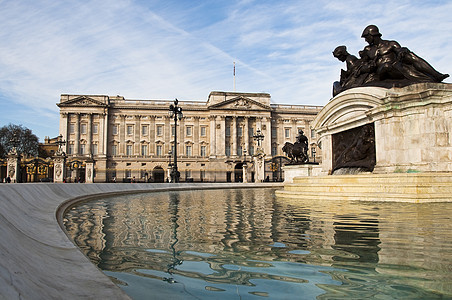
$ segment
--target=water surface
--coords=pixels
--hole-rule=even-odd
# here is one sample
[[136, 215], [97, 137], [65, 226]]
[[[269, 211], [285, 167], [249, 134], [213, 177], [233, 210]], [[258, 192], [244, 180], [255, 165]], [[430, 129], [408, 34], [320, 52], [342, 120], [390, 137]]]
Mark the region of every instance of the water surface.
[[65, 225], [70, 235], [86, 255], [133, 299], [208, 299], [215, 297], [222, 299], [360, 299], [366, 298], [385, 299], [452, 299], [452, 203], [432, 203], [428, 204], [333, 201], [318, 199], [304, 201], [276, 198], [272, 189], [232, 190], [168, 192], [110, 197], [81, 204], [71, 209], [65, 216]]

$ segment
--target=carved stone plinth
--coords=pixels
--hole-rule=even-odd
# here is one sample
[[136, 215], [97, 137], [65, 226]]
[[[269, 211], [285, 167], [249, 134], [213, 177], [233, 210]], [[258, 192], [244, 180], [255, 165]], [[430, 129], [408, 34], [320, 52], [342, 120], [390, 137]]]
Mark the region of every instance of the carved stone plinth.
[[62, 155], [58, 155], [54, 156], [54, 182], [57, 183], [63, 183], [66, 176], [66, 169], [65, 165], [66, 161], [66, 157], [63, 153]]
[[86, 167], [85, 182], [88, 183], [93, 183], [94, 181], [94, 161], [87, 161], [86, 163]]
[[255, 170], [255, 182], [263, 182], [265, 178], [265, 165], [264, 160], [265, 154], [261, 153], [260, 153], [253, 157], [253, 158]]
[[15, 152], [13, 152], [7, 155], [7, 175], [10, 179], [10, 182], [13, 183], [19, 182], [20, 174], [19, 176], [20, 168], [20, 155]]

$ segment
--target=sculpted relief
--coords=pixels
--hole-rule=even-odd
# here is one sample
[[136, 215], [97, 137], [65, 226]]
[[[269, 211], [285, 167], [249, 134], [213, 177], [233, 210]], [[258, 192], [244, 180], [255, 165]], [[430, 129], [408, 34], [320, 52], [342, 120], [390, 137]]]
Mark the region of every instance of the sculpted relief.
[[403, 87], [414, 83], [427, 82], [441, 82], [450, 75], [443, 74], [434, 69], [430, 64], [405, 47], [401, 47], [397, 41], [383, 40], [382, 35], [379, 31], [378, 27], [374, 25], [369, 25], [363, 31], [362, 36], [368, 44], [363, 50], [359, 52], [359, 58], [347, 52], [346, 46], [338, 46], [333, 52], [333, 56], [341, 61], [346, 63], [346, 70], [341, 70], [340, 81], [333, 84], [333, 97], [343, 91], [354, 87], [367, 86], [374, 86], [390, 88], [393, 87]]

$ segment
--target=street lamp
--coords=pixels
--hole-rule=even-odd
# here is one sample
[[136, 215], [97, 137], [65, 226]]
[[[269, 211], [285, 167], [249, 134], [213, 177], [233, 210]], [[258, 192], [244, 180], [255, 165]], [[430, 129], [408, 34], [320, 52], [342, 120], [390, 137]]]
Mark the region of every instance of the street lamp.
[[182, 108], [178, 106], [178, 100], [177, 97], [174, 101], [174, 106], [172, 103], [169, 107], [169, 116], [174, 119], [175, 128], [174, 135], [174, 164], [172, 165], [171, 176], [172, 182], [179, 182], [180, 174], [177, 168], [177, 120], [181, 120], [183, 116], [182, 112]]

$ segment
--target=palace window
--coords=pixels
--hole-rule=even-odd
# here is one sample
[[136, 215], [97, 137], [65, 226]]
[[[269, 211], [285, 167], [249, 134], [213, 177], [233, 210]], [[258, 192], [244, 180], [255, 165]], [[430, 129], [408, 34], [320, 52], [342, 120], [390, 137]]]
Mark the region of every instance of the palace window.
[[277, 128], [276, 127], [272, 127], [271, 133], [272, 131], [272, 137], [270, 138], [277, 138]]
[[163, 125], [157, 125], [156, 132], [157, 130], [157, 136], [162, 136], [163, 134]]
[[231, 154], [231, 150], [230, 145], [226, 145], [225, 148], [225, 154], [228, 158]]
[[80, 153], [81, 155], [86, 154], [86, 145], [84, 144], [80, 144]]
[[74, 144], [69, 144], [68, 147], [68, 154], [74, 154]]
[[230, 130], [230, 126], [226, 126], [225, 130], [225, 134], [226, 136], [230, 136], [231, 135]]
[[148, 151], [148, 146], [146, 145], [141, 145], [141, 155], [143, 156], [147, 155]]
[[276, 156], [277, 154], [277, 148], [278, 147], [274, 146], [273, 145], [272, 149], [271, 153], [272, 151], [272, 156]]
[[157, 145], [156, 148], [156, 155], [160, 157], [163, 155], [163, 149], [162, 145]]
[[143, 136], [149, 135], [148, 134], [148, 126], [146, 125], [144, 125], [140, 128], [142, 128], [142, 132], [141, 132]]
[[207, 128], [204, 126], [202, 126], [200, 131], [200, 135], [204, 137], [205, 135], [206, 137], [206, 134]]
[[116, 156], [118, 153], [117, 149], [118, 151], [118, 146], [114, 144], [113, 146], [112, 144], [112, 149], [111, 147], [112, 153], [110, 153], [114, 156]]
[[186, 126], [186, 136], [192, 136], [192, 131], [193, 127], [191, 126]]
[[186, 148], [186, 156], [192, 156], [192, 147], [191, 145], [187, 145]]
[[242, 146], [238, 146], [237, 149], [237, 154], [238, 156], [242, 156]]
[[241, 137], [243, 134], [243, 127], [239, 126], [238, 128], [237, 126], [237, 136]]
[[133, 155], [133, 149], [132, 145], [127, 145], [126, 148], [126, 155]]
[[254, 129], [251, 127], [249, 127], [248, 130], [248, 135], [249, 137], [253, 137], [254, 135]]
[[117, 135], [118, 133], [118, 124], [117, 126], [116, 124], [112, 126], [112, 133], [113, 135]]
[[75, 131], [75, 123], [70, 123], [69, 126], [69, 133], [73, 134]]
[[86, 134], [87, 132], [87, 124], [83, 123], [82, 125], [81, 123], [81, 132], [82, 134]]
[[200, 149], [200, 156], [202, 157], [206, 157], [206, 146], [201, 146]]
[[290, 128], [285, 128], [285, 138], [290, 138]]
[[131, 170], [125, 170], [125, 177], [127, 178], [131, 178], [132, 177], [132, 173]]
[[92, 129], [93, 134], [98, 134], [98, 124], [96, 123], [94, 123]]
[[176, 131], [175, 126], [171, 126], [171, 135], [174, 136], [175, 136], [175, 129]]
[[98, 153], [98, 144], [92, 144], [92, 153], [93, 155], [97, 155]]
[[133, 125], [127, 125], [127, 135], [132, 135], [133, 133]]

